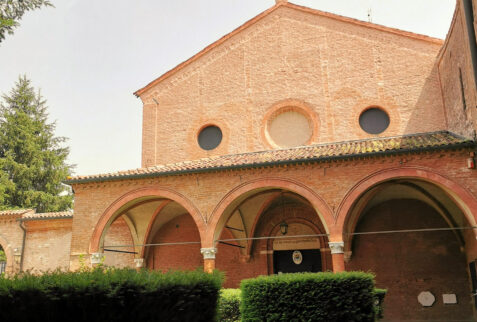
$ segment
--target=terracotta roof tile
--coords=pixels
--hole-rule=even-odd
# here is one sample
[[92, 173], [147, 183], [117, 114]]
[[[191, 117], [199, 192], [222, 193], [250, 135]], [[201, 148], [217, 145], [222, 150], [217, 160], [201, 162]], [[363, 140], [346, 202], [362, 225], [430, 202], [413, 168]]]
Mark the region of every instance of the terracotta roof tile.
[[118, 172], [69, 178], [66, 183], [71, 184], [88, 182], [118, 180], [132, 178], [149, 177], [209, 171], [216, 171], [234, 168], [243, 168], [261, 166], [270, 166], [278, 163], [319, 162], [335, 159], [347, 159], [366, 156], [408, 152], [416, 153], [426, 150], [446, 149], [464, 147], [476, 147], [476, 142], [446, 131], [423, 133], [393, 137], [367, 139], [298, 147], [294, 148], [218, 156], [191, 161], [187, 161]]
[[58, 212], [38, 213], [30, 212], [23, 215], [21, 220], [23, 221], [34, 220], [57, 219], [65, 219], [72, 218], [73, 216], [73, 212], [69, 211], [66, 211], [62, 212]]
[[30, 213], [34, 213], [34, 210], [32, 209], [15, 209], [11, 210], [8, 210], [0, 211], [0, 216], [9, 216], [22, 215]]
[[61, 212], [36, 213], [34, 209], [14, 209], [12, 210], [8, 210], [0, 211], [0, 216], [16, 216], [20, 217], [22, 221], [29, 220], [55, 219], [72, 218], [74, 213], [69, 211]]

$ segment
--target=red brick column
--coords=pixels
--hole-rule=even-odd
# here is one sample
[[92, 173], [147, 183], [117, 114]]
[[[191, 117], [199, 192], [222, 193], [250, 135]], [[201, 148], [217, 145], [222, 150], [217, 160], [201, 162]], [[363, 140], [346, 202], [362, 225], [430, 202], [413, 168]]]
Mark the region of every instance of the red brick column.
[[345, 271], [344, 252], [344, 243], [343, 241], [339, 241], [337, 242], [329, 242], [329, 246], [331, 251], [332, 258], [333, 272], [340, 272]]
[[212, 273], [215, 268], [215, 256], [217, 252], [217, 248], [213, 247], [209, 248], [201, 248], [201, 253], [203, 254], [204, 258], [204, 271], [208, 273]]

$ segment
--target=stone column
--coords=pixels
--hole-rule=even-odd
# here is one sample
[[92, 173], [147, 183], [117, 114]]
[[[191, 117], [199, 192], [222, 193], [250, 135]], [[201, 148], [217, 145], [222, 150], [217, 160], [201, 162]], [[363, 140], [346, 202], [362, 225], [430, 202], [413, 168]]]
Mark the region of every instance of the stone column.
[[217, 248], [213, 247], [209, 248], [201, 248], [201, 250], [200, 250], [203, 255], [204, 261], [204, 271], [208, 273], [212, 273], [215, 268], [215, 256], [217, 252]]
[[99, 264], [101, 264], [104, 260], [104, 253], [92, 253], [90, 258], [91, 264], [94, 267]]
[[344, 244], [343, 240], [338, 242], [329, 242], [329, 246], [331, 251], [333, 268], [333, 272], [340, 272], [345, 271], [344, 252]]
[[20, 272], [21, 266], [22, 253], [22, 249], [20, 247], [18, 248], [14, 248], [13, 253], [13, 259], [14, 257], [13, 263], [8, 263], [8, 260], [7, 262], [7, 266], [8, 264], [11, 268], [11, 271], [8, 273], [16, 273]]

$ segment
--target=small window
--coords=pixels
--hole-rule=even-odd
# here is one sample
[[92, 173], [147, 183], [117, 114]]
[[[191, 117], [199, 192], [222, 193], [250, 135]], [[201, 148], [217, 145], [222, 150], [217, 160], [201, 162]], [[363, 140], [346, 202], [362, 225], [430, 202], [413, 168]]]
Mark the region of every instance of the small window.
[[205, 150], [211, 150], [215, 148], [221, 143], [222, 139], [222, 132], [219, 127], [215, 126], [207, 126], [201, 130], [198, 136], [198, 142], [200, 147]]
[[380, 108], [373, 107], [366, 110], [360, 115], [359, 119], [359, 123], [362, 129], [366, 132], [370, 134], [379, 134], [383, 132], [388, 128], [390, 121], [388, 114]]

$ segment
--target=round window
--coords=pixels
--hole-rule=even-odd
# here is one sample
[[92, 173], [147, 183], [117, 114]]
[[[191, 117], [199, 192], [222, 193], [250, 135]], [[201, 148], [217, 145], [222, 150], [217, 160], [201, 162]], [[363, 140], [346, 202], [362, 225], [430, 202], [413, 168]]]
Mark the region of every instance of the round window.
[[212, 125], [213, 126], [208, 126], [202, 129], [199, 134], [198, 137], [198, 143], [201, 148], [205, 150], [211, 150], [215, 148], [221, 143], [222, 139], [222, 132], [220, 128]]
[[380, 108], [373, 107], [368, 109], [361, 113], [359, 120], [360, 127], [366, 132], [370, 134], [378, 134], [384, 132], [388, 128], [390, 121], [388, 114]]
[[277, 113], [268, 123], [268, 133], [270, 137], [277, 146], [285, 148], [304, 145], [309, 141], [313, 133], [312, 122], [305, 115], [294, 110], [289, 110], [286, 108]]

